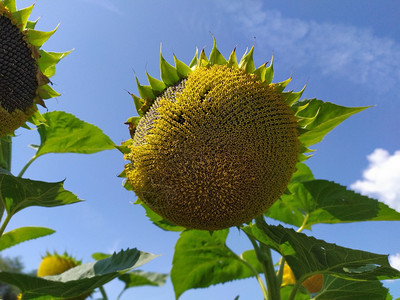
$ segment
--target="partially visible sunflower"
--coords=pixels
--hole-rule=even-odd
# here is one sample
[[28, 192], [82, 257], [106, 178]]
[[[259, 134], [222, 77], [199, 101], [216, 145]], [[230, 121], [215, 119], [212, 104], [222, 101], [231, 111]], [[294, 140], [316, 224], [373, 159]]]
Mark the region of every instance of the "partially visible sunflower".
[[34, 29], [37, 22], [28, 21], [33, 5], [17, 11], [15, 0], [0, 0], [0, 137], [11, 134], [18, 128], [24, 125], [28, 120], [37, 125], [42, 119], [37, 109], [37, 103], [45, 107], [43, 99], [48, 99], [60, 95], [49, 86], [50, 81], [49, 79], [55, 72], [55, 66], [61, 59], [67, 55], [70, 51], [61, 53], [47, 52], [41, 49], [42, 46], [57, 28], [49, 32], [43, 32]]
[[216, 230], [240, 225], [260, 215], [274, 203], [284, 192], [304, 149], [298, 140], [301, 118], [296, 115], [304, 107], [293, 105], [301, 96], [304, 89], [299, 92], [283, 92], [290, 79], [279, 83], [272, 83], [273, 72], [272, 61], [268, 67], [266, 63], [256, 69], [253, 60], [253, 47], [237, 62], [235, 49], [227, 61], [218, 50], [215, 43], [208, 58], [203, 51], [196, 53], [189, 67], [174, 56], [175, 68], [167, 63], [161, 53], [160, 57], [161, 81], [147, 75], [150, 85], [142, 86], [136, 78], [140, 97], [132, 95], [139, 115], [128, 120], [129, 127], [132, 139], [125, 142], [121, 148], [128, 163], [125, 167], [126, 180], [140, 199], [151, 209], [167, 220], [177, 225], [193, 229]]

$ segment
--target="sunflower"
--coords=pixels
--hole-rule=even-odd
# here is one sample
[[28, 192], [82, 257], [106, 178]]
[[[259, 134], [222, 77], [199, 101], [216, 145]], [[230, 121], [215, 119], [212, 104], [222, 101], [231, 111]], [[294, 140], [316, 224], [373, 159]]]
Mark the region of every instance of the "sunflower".
[[45, 107], [43, 99], [48, 99], [60, 95], [49, 86], [50, 81], [49, 79], [55, 72], [55, 66], [59, 60], [66, 56], [70, 51], [62, 53], [46, 52], [40, 48], [56, 30], [57, 28], [49, 32], [38, 31], [34, 29], [37, 22], [28, 21], [29, 16], [33, 8], [33, 5], [17, 11], [15, 0], [2, 0], [0, 3], [0, 137], [11, 134], [18, 128], [24, 125], [27, 120], [37, 125], [42, 119], [37, 109], [37, 103]]
[[241, 225], [262, 214], [284, 193], [294, 171], [302, 150], [299, 140], [299, 119], [296, 115], [297, 108], [291, 107], [300, 97], [304, 89], [299, 92], [283, 92], [290, 79], [279, 83], [272, 83], [273, 71], [272, 63], [255, 68], [253, 58], [254, 46], [237, 62], [235, 49], [226, 60], [217, 48], [215, 39], [209, 58], [202, 49], [199, 55], [197, 50], [190, 64], [186, 65], [174, 56], [175, 66], [169, 65], [160, 53], [161, 81], [147, 75], [150, 85], [142, 86], [136, 78], [140, 97], [132, 95], [139, 115], [128, 120], [131, 137], [122, 147], [127, 161], [124, 172], [128, 183], [143, 203], [165, 219], [177, 225], [192, 229], [216, 230]]

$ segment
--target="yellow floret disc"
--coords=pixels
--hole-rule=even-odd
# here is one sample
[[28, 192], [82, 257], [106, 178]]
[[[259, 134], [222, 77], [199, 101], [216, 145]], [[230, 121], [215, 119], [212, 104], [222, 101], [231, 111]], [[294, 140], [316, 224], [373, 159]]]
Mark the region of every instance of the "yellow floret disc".
[[261, 214], [275, 202], [285, 190], [293, 172], [300, 153], [296, 118], [280, 93], [271, 85], [267, 85], [259, 80], [257, 76], [236, 68], [218, 65], [208, 67], [197, 67], [188, 77], [161, 94], [138, 124], [131, 149], [131, 153], [125, 156], [132, 162], [125, 166], [127, 178], [137, 195], [153, 210], [166, 219], [176, 224], [187, 228], [213, 230], [226, 228], [248, 222]]

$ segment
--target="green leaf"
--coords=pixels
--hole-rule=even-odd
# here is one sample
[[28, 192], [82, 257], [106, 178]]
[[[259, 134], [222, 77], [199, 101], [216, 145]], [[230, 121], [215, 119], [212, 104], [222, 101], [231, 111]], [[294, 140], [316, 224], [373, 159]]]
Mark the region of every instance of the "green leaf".
[[60, 53], [52, 52], [48, 52], [41, 50], [39, 50], [40, 56], [38, 63], [43, 74], [49, 78], [53, 76], [55, 73], [55, 66], [61, 59], [65, 57], [72, 52], [72, 50]]
[[48, 228], [42, 227], [22, 227], [10, 231], [3, 234], [0, 240], [0, 251], [26, 241], [49, 235], [55, 232], [54, 230]]
[[55, 33], [59, 25], [57, 25], [57, 27], [53, 30], [48, 32], [33, 30], [29, 30], [27, 33], [28, 38], [30, 43], [31, 44], [39, 48]]
[[304, 146], [308, 147], [321, 141], [326, 134], [350, 116], [367, 108], [368, 107], [346, 107], [315, 99], [308, 99], [298, 102], [293, 106], [303, 106], [307, 104], [309, 105], [298, 114], [299, 117], [304, 117], [309, 118], [315, 116], [318, 110], [320, 111], [314, 121], [310, 124], [308, 124], [305, 131], [301, 133], [300, 140]]
[[88, 154], [95, 153], [100, 151], [114, 149], [114, 143], [97, 127], [91, 124], [85, 122], [77, 118], [73, 115], [62, 111], [55, 111], [43, 114], [43, 116], [46, 120], [46, 124], [40, 125], [38, 126], [38, 130], [41, 140], [41, 144], [35, 156], [39, 156], [48, 153], [79, 153]]
[[266, 213], [267, 216], [292, 225], [299, 226], [303, 223], [304, 218], [307, 216], [306, 228], [310, 228], [313, 224], [326, 223], [330, 224], [341, 223], [371, 221], [400, 221], [400, 213], [381, 202], [347, 189], [343, 186], [336, 183], [324, 180], [310, 180], [308, 181], [291, 183], [288, 187], [292, 194], [290, 195], [283, 195]]
[[[289, 299], [293, 289], [293, 285], [287, 285], [281, 287], [280, 292], [281, 299]], [[295, 300], [310, 300], [310, 296], [308, 292], [302, 287], [301, 287], [297, 290]]]
[[148, 99], [153, 99], [153, 101], [156, 97], [154, 94], [153, 90], [151, 86], [146, 86], [140, 85], [140, 83], [138, 79], [135, 74], [135, 76], [136, 82], [140, 96], [141, 98], [145, 100]]
[[189, 68], [191, 68], [195, 66], [197, 66], [198, 62], [198, 48], [196, 47], [195, 55], [194, 56], [190, 64], [189, 63]]
[[186, 228], [174, 224], [166, 220], [152, 210], [145, 204], [142, 202], [140, 202], [140, 205], [142, 205], [146, 212], [146, 216], [157, 226], [166, 231], [170, 231], [179, 232], [185, 230]]
[[68, 191], [63, 188], [63, 182], [58, 182], [52, 183], [20, 178], [12, 176], [13, 175], [0, 174], [0, 200], [3, 204], [8, 214], [14, 214], [27, 207], [32, 206], [52, 207], [70, 204], [82, 201], [77, 198], [72, 192]]
[[107, 258], [94, 262], [81, 265], [67, 271], [59, 275], [49, 276], [42, 278], [34, 277], [23, 274], [19, 274], [7, 272], [0, 272], [0, 281], [2, 281], [17, 286], [23, 292], [23, 299], [34, 299], [41, 296], [49, 296], [67, 298], [76, 297], [83, 294], [90, 293], [94, 289], [101, 286], [128, 271], [134, 268], [139, 267], [148, 262], [156, 257], [156, 255], [140, 251], [136, 249], [127, 249], [114, 254]]
[[[246, 262], [230, 250], [225, 243], [229, 230], [228, 229], [211, 232], [197, 230], [183, 231], [180, 237], [176, 244], [171, 273], [171, 279], [173, 284], [176, 297], [178, 299], [184, 291], [194, 288], [203, 288], [212, 285], [238, 279], [250, 277], [255, 275], [251, 269], [246, 264]], [[255, 257], [255, 253], [250, 251], [245, 253], [241, 256], [250, 264], [257, 262], [257, 265], [252, 266], [257, 272], [261, 272], [259, 264]]]
[[242, 229], [249, 233], [260, 242], [266, 244], [285, 257], [287, 262], [291, 268], [297, 281], [303, 282], [307, 278], [318, 273], [333, 275], [346, 279], [357, 280], [376, 280], [395, 279], [400, 278], [400, 271], [391, 267], [388, 261], [388, 255], [382, 255], [338, 246], [297, 232], [292, 229], [285, 228], [281, 225], [277, 226], [268, 225], [257, 220], [257, 224]]
[[168, 274], [157, 273], [153, 272], [147, 272], [139, 270], [135, 270], [131, 272], [129, 272], [119, 276], [118, 279], [124, 282], [125, 286], [124, 290], [134, 287], [147, 285], [154, 286], [162, 286], [165, 284], [168, 277]]
[[312, 299], [319, 300], [343, 300], [364, 299], [368, 300], [383, 299], [387, 299], [388, 293], [388, 289], [383, 286], [381, 282], [377, 281], [361, 281], [347, 280], [340, 278], [332, 276], [325, 276], [323, 285], [322, 290]]
[[93, 259], [98, 260], [104, 259], [110, 257], [111, 255], [112, 254], [107, 254], [99, 252], [95, 252], [97, 253], [94, 253], [91, 255]]
[[4, 7], [5, 5], [11, 12], [15, 12], [17, 10], [16, 5], [16, 1], [14, 0], [3, 0]]

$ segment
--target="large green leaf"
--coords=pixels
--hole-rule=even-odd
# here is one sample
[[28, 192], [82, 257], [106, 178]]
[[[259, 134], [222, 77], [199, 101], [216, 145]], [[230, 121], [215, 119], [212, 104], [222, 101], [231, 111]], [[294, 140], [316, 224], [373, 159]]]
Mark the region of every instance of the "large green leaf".
[[301, 282], [314, 274], [319, 273], [334, 275], [345, 279], [358, 280], [379, 280], [400, 278], [400, 272], [390, 266], [387, 255], [382, 255], [343, 247], [320, 240], [281, 226], [273, 226], [257, 220], [257, 225], [252, 225], [243, 229], [250, 234], [260, 242], [269, 246], [284, 256], [293, 271], [296, 280]]
[[261, 272], [261, 267], [259, 264], [254, 251], [246, 251], [239, 257], [227, 247], [225, 243], [229, 229], [211, 232], [197, 230], [183, 231], [180, 237], [176, 244], [171, 273], [171, 278], [177, 300], [183, 292], [189, 289], [196, 288], [203, 288], [208, 286], [233, 280], [255, 276], [255, 272]]
[[43, 114], [47, 124], [38, 125], [38, 129], [41, 139], [41, 143], [35, 156], [39, 156], [48, 153], [77, 153], [90, 154], [105, 150], [114, 149], [115, 147], [113, 142], [97, 127], [91, 124], [85, 122], [77, 118], [73, 115], [62, 111], [54, 111]]
[[0, 200], [3, 204], [8, 214], [14, 214], [23, 209], [30, 206], [35, 206], [52, 207], [75, 203], [81, 201], [77, 196], [63, 188], [63, 182], [59, 182], [51, 183], [20, 178], [5, 174], [0, 174]]
[[388, 295], [388, 289], [384, 287], [380, 281], [359, 281], [347, 280], [340, 278], [332, 276], [325, 276], [323, 285], [322, 290], [312, 299], [325, 300], [348, 300], [361, 299], [370, 300], [383, 299], [381, 300], [387, 299]]
[[346, 107], [315, 99], [307, 99], [302, 101], [297, 102], [294, 106], [304, 106], [308, 104], [305, 109], [298, 113], [298, 117], [303, 118], [314, 118], [312, 122], [305, 127], [300, 136], [300, 140], [304, 146], [308, 147], [321, 141], [326, 134], [350, 116], [367, 108], [368, 107]]
[[48, 228], [42, 227], [22, 227], [10, 231], [5, 233], [1, 236], [0, 243], [0, 251], [18, 244], [30, 240], [49, 235], [55, 232], [54, 230]]
[[305, 227], [308, 228], [312, 225], [320, 223], [339, 223], [369, 221], [400, 221], [400, 213], [381, 202], [347, 189], [343, 186], [336, 183], [324, 180], [310, 180], [302, 182], [294, 182], [289, 185], [289, 190], [293, 193], [290, 195], [283, 195], [266, 213], [267, 216], [296, 226], [301, 226], [305, 217], [307, 217]]
[[0, 281], [2, 281], [17, 286], [23, 292], [23, 299], [38, 299], [42, 296], [47, 296], [67, 298], [74, 297], [88, 293], [110, 281], [122, 274], [130, 270], [141, 266], [156, 257], [156, 255], [140, 251], [136, 249], [127, 249], [114, 254], [107, 258], [95, 262], [83, 264], [58, 275], [41, 278], [34, 277], [23, 274], [19, 274], [7, 272], [0, 272]]

